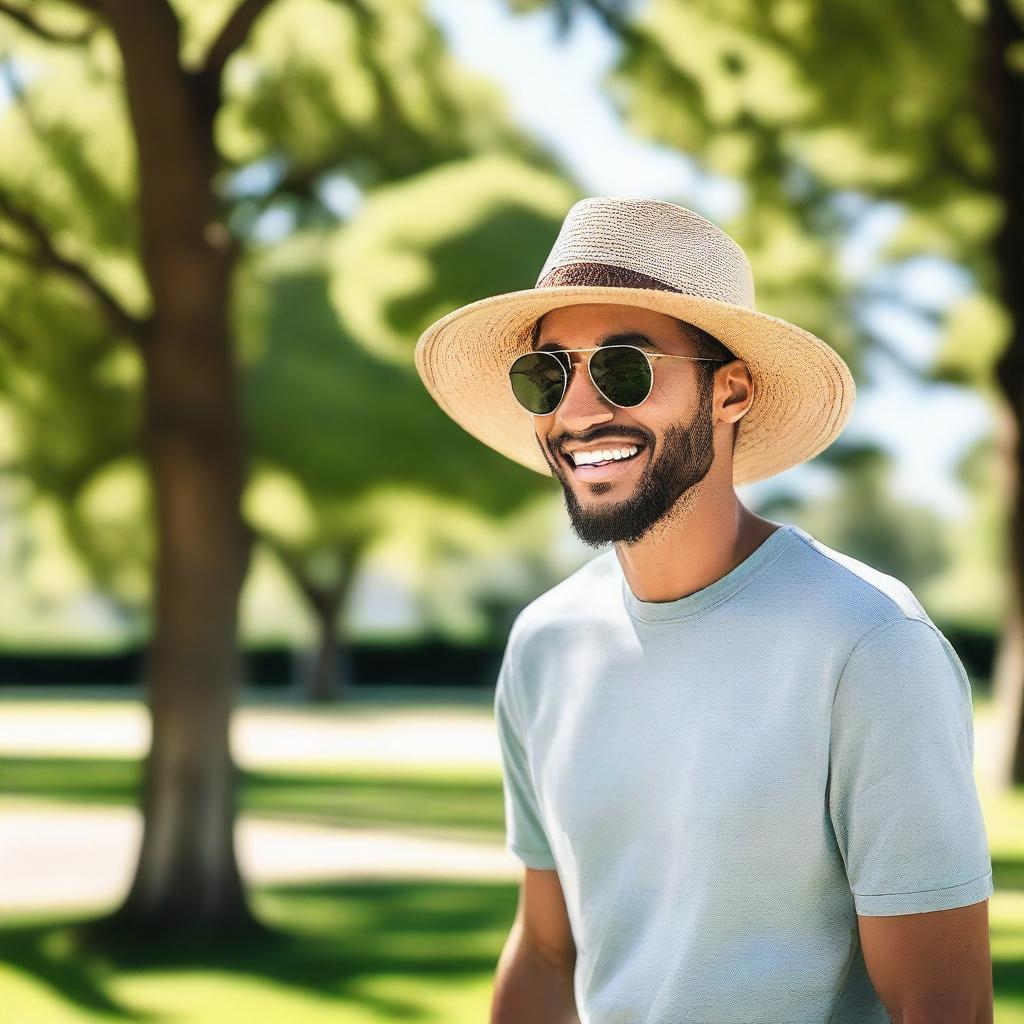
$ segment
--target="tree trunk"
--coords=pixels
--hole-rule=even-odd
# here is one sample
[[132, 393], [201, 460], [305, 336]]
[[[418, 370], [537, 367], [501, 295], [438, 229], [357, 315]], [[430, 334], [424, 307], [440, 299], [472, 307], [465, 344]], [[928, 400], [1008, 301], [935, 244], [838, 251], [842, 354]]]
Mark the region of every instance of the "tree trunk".
[[143, 804], [145, 831], [137, 872], [120, 916], [147, 928], [236, 930], [251, 924], [235, 853], [233, 837], [237, 774], [228, 746], [229, 717], [241, 680], [241, 658], [236, 639], [236, 609], [250, 550], [239, 509], [243, 476], [243, 444], [236, 412], [234, 367], [222, 316], [222, 296], [211, 295], [208, 321], [189, 334], [170, 332], [154, 339], [148, 351], [146, 441], [155, 500], [157, 543], [155, 630], [146, 669], [153, 738], [146, 764]]
[[318, 641], [311, 669], [306, 680], [306, 698], [311, 702], [325, 703], [337, 701], [341, 696], [344, 685], [339, 666], [340, 646], [338, 642], [336, 621], [338, 610], [336, 591], [323, 595], [324, 599], [313, 603], [317, 621]]
[[136, 872], [124, 904], [94, 928], [134, 936], [172, 931], [206, 934], [261, 930], [250, 913], [236, 861], [233, 830], [237, 775], [230, 753], [228, 727], [243, 668], [236, 633], [237, 604], [252, 545], [240, 509], [246, 462], [229, 317], [231, 279], [238, 248], [220, 221], [212, 183], [216, 160], [212, 129], [218, 94], [219, 59], [204, 74], [186, 73], [180, 65], [180, 27], [172, 7], [163, 1], [102, 0], [121, 53], [127, 102], [137, 149], [142, 260], [154, 307], [140, 348], [145, 368], [143, 443], [155, 513], [154, 626], [144, 675], [153, 730], [141, 797], [145, 828]]
[[1024, 509], [1024, 305], [1021, 275], [1024, 264], [1024, 136], [1021, 131], [1021, 113], [1024, 109], [1024, 80], [1009, 59], [1012, 49], [1024, 46], [1024, 27], [1006, 0], [989, 0], [988, 13], [978, 38], [977, 91], [979, 111], [992, 147], [995, 192], [1001, 197], [1006, 214], [993, 242], [1001, 295], [1010, 319], [1010, 338], [996, 366], [997, 378], [1007, 404], [1009, 433], [1007, 444], [1009, 464], [1009, 552], [1010, 596], [994, 672], [995, 710], [1005, 733], [997, 782], [1004, 786], [1024, 783], [1024, 721], [1022, 717], [1022, 694], [1024, 687]]
[[355, 577], [355, 572], [359, 554], [366, 542], [361, 536], [342, 546], [338, 552], [340, 575], [337, 584], [331, 587], [319, 586], [308, 580], [300, 580], [300, 586], [310, 603], [317, 621], [318, 645], [312, 669], [306, 678], [306, 698], [312, 702], [330, 702], [342, 700], [352, 681], [351, 663], [347, 649], [339, 641], [339, 616], [347, 605]]

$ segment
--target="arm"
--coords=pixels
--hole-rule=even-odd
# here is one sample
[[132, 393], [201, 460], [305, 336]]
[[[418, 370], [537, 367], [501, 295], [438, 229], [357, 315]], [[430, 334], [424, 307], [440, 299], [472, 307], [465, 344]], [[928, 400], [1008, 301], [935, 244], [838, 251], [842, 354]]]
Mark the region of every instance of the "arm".
[[573, 976], [576, 952], [560, 883], [556, 870], [534, 869], [526, 867], [516, 917], [498, 963], [490, 1024], [579, 1024], [573, 990]]
[[992, 870], [983, 815], [973, 775], [974, 740], [971, 691], [967, 673], [951, 645], [930, 621], [908, 619], [881, 626], [855, 646], [840, 677], [833, 706], [829, 783], [829, 810], [837, 845], [845, 863], [857, 916], [865, 965], [874, 989], [896, 1024], [992, 1024], [992, 977], [988, 932], [988, 897], [993, 893]]
[[525, 867], [515, 920], [498, 964], [490, 1024], [579, 1024], [573, 989], [576, 949], [554, 855], [547, 833], [527, 749], [527, 733], [517, 707], [514, 639], [518, 629], [514, 624], [496, 684], [494, 709], [501, 761], [506, 827], [506, 847]]
[[971, 905], [941, 911], [885, 916], [857, 916], [865, 964], [873, 986], [896, 1024], [993, 1024], [993, 986], [988, 917], [988, 899]]

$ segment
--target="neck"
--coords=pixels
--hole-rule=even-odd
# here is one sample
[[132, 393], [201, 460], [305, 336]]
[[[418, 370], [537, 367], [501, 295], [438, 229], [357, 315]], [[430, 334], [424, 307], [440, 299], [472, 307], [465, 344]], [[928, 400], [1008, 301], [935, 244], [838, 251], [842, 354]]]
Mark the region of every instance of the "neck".
[[722, 472], [716, 474], [717, 465], [694, 487], [683, 496], [669, 515], [636, 544], [616, 543], [615, 550], [630, 589], [641, 601], [664, 602], [687, 596], [715, 582], [742, 562], [781, 525], [754, 514], [743, 505], [732, 486], [732, 460], [720, 460]]

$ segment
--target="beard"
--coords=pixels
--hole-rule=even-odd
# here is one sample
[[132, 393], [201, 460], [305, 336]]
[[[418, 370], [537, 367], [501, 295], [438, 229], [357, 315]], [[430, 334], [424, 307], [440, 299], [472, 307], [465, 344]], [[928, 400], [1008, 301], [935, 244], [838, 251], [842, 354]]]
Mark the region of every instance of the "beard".
[[[675, 424], [665, 431], [661, 453], [646, 466], [632, 493], [622, 501], [585, 504], [577, 496], [578, 488], [597, 495], [606, 493], [616, 485], [612, 482], [574, 483], [566, 477], [559, 462], [544, 455], [563, 487], [565, 504], [573, 531], [583, 543], [594, 547], [617, 542], [633, 544], [641, 540], [659, 523], [668, 518], [682, 498], [706, 477], [714, 461], [712, 414], [713, 383], [702, 378], [698, 407], [689, 425]], [[652, 440], [646, 443], [653, 450]]]

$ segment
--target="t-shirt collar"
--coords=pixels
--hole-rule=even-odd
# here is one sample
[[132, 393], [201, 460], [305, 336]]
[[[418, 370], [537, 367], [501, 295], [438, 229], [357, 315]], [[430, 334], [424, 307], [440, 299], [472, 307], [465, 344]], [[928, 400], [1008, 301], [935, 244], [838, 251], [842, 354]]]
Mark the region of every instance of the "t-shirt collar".
[[799, 529], [791, 524], [784, 524], [775, 530], [749, 555], [729, 572], [717, 580], [693, 593], [673, 600], [656, 602], [642, 601], [633, 593], [623, 573], [616, 552], [611, 553], [620, 574], [622, 595], [627, 609], [635, 618], [649, 622], [657, 622], [682, 619], [703, 611], [720, 602], [738, 590], [755, 575], [768, 566], [797, 535]]

